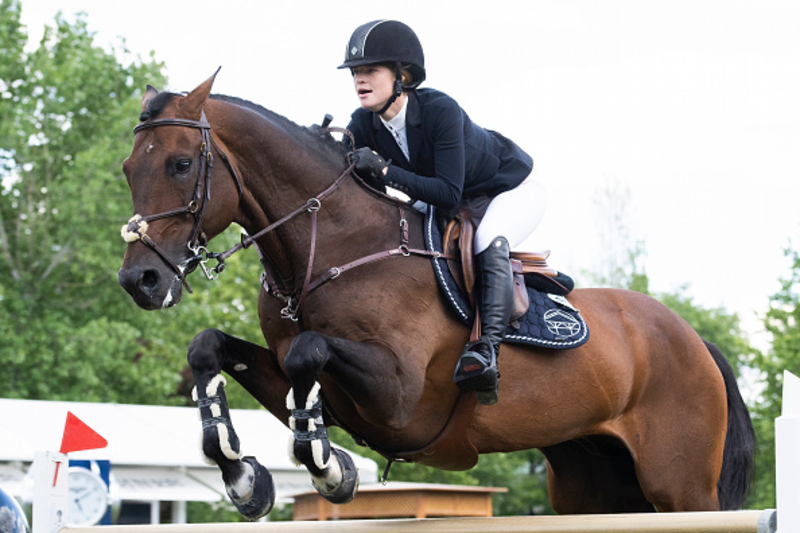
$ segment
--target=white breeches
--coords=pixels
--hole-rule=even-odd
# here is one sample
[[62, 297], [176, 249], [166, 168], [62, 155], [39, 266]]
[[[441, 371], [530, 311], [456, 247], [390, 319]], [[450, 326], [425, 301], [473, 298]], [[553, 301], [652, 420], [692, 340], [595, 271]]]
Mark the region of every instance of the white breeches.
[[514, 189], [500, 194], [492, 199], [476, 231], [474, 239], [474, 253], [478, 254], [486, 249], [495, 237], [502, 236], [507, 239], [512, 250], [532, 234], [542, 220], [546, 211], [547, 197], [547, 191], [545, 185], [539, 180], [530, 176]]

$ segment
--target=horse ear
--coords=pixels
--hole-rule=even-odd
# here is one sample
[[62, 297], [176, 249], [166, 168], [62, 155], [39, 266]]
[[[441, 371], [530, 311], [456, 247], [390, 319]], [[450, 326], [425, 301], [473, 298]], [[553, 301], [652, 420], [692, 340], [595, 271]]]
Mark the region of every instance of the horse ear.
[[193, 90], [182, 100], [180, 105], [182, 110], [195, 119], [199, 119], [202, 112], [202, 107], [209, 96], [216, 76], [221, 68], [220, 66], [212, 76]]
[[147, 111], [149, 103], [152, 99], [154, 97], [159, 93], [155, 88], [148, 84], [144, 95], [142, 99], [142, 112]]

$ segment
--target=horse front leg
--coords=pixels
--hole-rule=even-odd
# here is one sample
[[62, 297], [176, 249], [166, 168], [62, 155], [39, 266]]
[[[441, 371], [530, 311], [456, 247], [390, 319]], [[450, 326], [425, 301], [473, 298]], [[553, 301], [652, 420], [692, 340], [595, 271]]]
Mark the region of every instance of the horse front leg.
[[[257, 381], [264, 380], [264, 364], [274, 366], [273, 377], [282, 377], [285, 383], [275, 382], [277, 390], [274, 399], [282, 396], [288, 388], [285, 378], [279, 371], [274, 356], [269, 350], [225, 334], [217, 330], [209, 329], [197, 335], [190, 345], [187, 358], [195, 380], [194, 398], [200, 410], [203, 434], [202, 449], [209, 461], [219, 466], [230, 499], [241, 513], [249, 519], [254, 520], [268, 514], [274, 504], [275, 490], [271, 474], [253, 457], [242, 457], [240, 443], [231, 421], [225, 390], [226, 380], [220, 371], [224, 370], [232, 375], [252, 393]], [[269, 408], [274, 408], [266, 398], [256, 398]]]
[[[290, 446], [290, 456], [297, 464], [306, 466], [312, 477], [312, 484], [322, 496], [333, 503], [347, 503], [355, 496], [358, 485], [358, 474], [351, 457], [344, 451], [331, 446], [323, 418], [318, 377], [322, 370], [333, 371], [332, 375], [348, 392], [358, 398], [359, 392], [364, 390], [364, 372], [359, 369], [357, 362], [370, 359], [368, 352], [375, 350], [362, 344], [338, 339], [331, 339], [315, 332], [307, 331], [295, 337], [283, 364], [292, 387], [287, 396], [287, 407], [291, 412], [289, 424], [294, 433]], [[374, 359], [379, 359], [378, 354], [372, 353]]]

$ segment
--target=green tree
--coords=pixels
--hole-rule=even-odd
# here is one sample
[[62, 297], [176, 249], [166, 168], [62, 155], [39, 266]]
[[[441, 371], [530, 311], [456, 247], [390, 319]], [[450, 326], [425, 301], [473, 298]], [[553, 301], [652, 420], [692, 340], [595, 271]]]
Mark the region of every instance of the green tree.
[[[200, 289], [185, 298], [181, 308], [156, 313], [142, 312], [117, 284], [116, 274], [126, 247], [118, 230], [132, 214], [130, 193], [120, 167], [133, 143], [132, 127], [138, 123], [142, 93], [146, 85], [166, 86], [162, 64], [151, 58], [133, 58], [122, 42], [108, 51], [96, 45], [83, 14], [70, 24], [60, 14], [33, 51], [26, 52], [27, 33], [21, 24], [19, 0], [0, 0], [0, 47], [4, 59], [0, 66], [0, 363], [4, 368], [0, 381], [4, 397], [145, 403], [187, 403], [189, 381], [185, 377], [185, 353], [191, 339], [205, 327], [214, 327], [255, 342], [263, 342], [256, 315], [260, 265], [252, 250], [230, 258], [223, 282], [207, 286], [196, 273], [191, 282]], [[257, 403], [233, 383], [230, 399], [235, 407], [255, 407]], [[216, 240], [215, 245], [226, 248], [239, 238], [234, 228]]]
[[775, 474], [776, 470], [774, 428], [774, 420], [781, 415], [782, 405], [783, 375], [784, 369], [800, 376], [800, 255], [797, 250], [787, 249], [785, 253], [792, 260], [791, 269], [787, 278], [781, 280], [781, 289], [770, 298], [770, 307], [764, 319], [765, 328], [772, 336], [771, 349], [765, 353], [756, 354], [751, 364], [760, 370], [763, 388], [760, 392], [757, 404], [753, 410], [754, 425], [758, 436], [757, 470], [753, 496], [751, 500], [755, 508], [773, 508], [776, 503]]
[[131, 129], [138, 119], [138, 102], [146, 80], [164, 80], [158, 62], [137, 60], [122, 65], [118, 58], [126, 54], [124, 48], [106, 51], [95, 45], [82, 15], [71, 25], [58, 15], [55, 27], [47, 28], [37, 48], [29, 53], [23, 49], [28, 37], [20, 23], [20, 3], [15, 0], [2, 0], [0, 7], [0, 46], [5, 60], [0, 64], [0, 265], [0, 360], [5, 370], [0, 376], [4, 396], [26, 398], [149, 402], [178, 382], [177, 373], [165, 365], [157, 343], [145, 336], [142, 320], [130, 320], [130, 306], [114, 280], [121, 249], [118, 231], [130, 203], [120, 166], [131, 143]]

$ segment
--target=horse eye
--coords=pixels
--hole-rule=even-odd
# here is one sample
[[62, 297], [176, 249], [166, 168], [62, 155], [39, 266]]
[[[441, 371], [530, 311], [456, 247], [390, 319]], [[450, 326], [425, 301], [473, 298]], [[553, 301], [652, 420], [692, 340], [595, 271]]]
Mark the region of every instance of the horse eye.
[[177, 173], [184, 173], [188, 171], [191, 165], [191, 160], [185, 159], [184, 160], [180, 160], [176, 162], [175, 168]]

